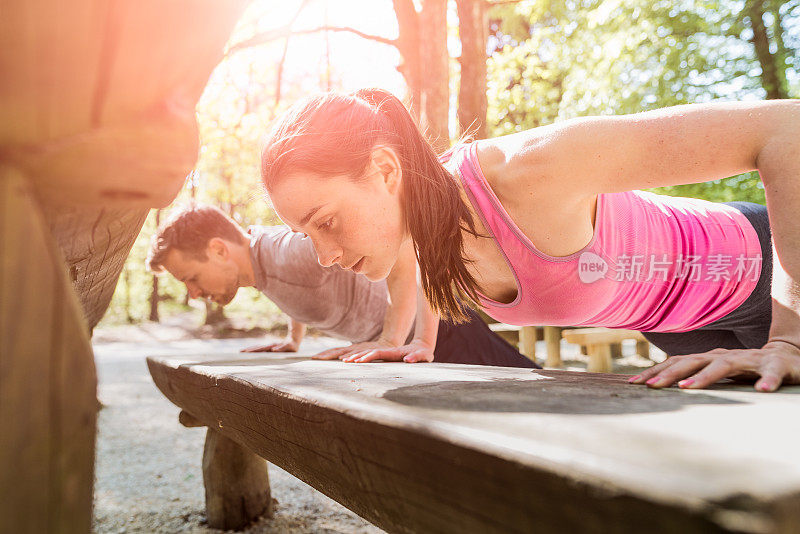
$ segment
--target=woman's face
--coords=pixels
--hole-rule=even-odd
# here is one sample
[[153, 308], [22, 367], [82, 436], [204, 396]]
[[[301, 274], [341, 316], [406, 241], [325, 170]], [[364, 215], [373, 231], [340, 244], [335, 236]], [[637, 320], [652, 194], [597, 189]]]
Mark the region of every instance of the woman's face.
[[304, 233], [312, 239], [320, 265], [328, 267], [334, 264], [361, 274], [374, 281], [386, 278], [397, 260], [399, 248], [410, 236], [406, 233], [400, 202], [400, 196], [402, 173], [394, 151], [390, 149], [376, 149], [366, 171], [365, 177], [357, 181], [346, 175], [326, 176], [298, 173], [279, 178], [269, 191], [270, 198], [280, 218], [295, 231]]

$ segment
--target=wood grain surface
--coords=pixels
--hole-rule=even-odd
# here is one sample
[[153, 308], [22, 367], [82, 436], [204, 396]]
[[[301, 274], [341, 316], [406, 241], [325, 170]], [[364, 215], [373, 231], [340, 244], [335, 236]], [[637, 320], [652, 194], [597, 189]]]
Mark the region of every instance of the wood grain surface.
[[442, 364], [379, 363], [358, 365], [277, 354], [255, 357], [219, 354], [184, 357], [149, 357], [148, 364], [156, 385], [171, 401], [203, 422], [285, 469], [389, 532], [797, 532], [800, 516], [800, 427], [795, 423], [800, 412], [800, 387], [787, 387], [774, 394], [755, 393], [750, 385], [725, 384], [703, 391], [655, 390], [627, 384], [625, 376]]
[[0, 422], [0, 533], [87, 533], [91, 528], [93, 470], [96, 423], [96, 373], [87, 327], [58, 249], [50, 233], [29, 181], [13, 169], [0, 167]]

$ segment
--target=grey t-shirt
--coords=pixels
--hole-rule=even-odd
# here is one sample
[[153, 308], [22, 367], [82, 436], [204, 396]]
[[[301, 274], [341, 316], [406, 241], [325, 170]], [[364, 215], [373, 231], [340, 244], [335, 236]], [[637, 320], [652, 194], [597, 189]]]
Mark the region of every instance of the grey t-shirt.
[[307, 324], [331, 336], [353, 342], [372, 341], [380, 336], [388, 303], [388, 291], [385, 281], [371, 282], [365, 277], [335, 265], [327, 268], [319, 265], [312, 241], [284, 226], [251, 226], [248, 230], [251, 236], [250, 252], [255, 278], [255, 286], [285, 313], [297, 321]]

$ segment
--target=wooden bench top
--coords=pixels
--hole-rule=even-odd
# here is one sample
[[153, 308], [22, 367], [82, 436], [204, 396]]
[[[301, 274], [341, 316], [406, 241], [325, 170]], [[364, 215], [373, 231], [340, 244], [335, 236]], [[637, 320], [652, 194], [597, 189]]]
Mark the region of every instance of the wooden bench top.
[[562, 331], [562, 337], [570, 343], [580, 344], [584, 345], [598, 343], [617, 343], [629, 339], [634, 339], [640, 341], [646, 341], [645, 337], [639, 332], [634, 330], [616, 329], [601, 328], [596, 327], [592, 328], [568, 329]]
[[788, 532], [800, 523], [800, 386], [786, 387], [774, 394], [757, 393], [748, 385], [720, 385], [707, 391], [655, 390], [627, 384], [625, 376], [446, 364], [369, 363], [363, 364], [311, 360], [299, 355], [215, 355], [148, 357], [149, 369], [158, 388], [177, 406], [390, 532], [673, 532]]

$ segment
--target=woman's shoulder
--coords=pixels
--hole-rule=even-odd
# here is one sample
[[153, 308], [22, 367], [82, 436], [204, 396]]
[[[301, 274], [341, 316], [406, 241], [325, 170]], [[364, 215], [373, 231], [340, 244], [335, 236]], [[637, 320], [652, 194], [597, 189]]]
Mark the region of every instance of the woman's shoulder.
[[536, 197], [547, 196], [559, 190], [564, 193], [564, 180], [568, 177], [559, 175], [557, 170], [560, 166], [558, 158], [549, 142], [549, 137], [553, 130], [545, 126], [526, 131], [490, 139], [480, 140], [475, 143], [475, 153], [478, 164], [487, 182], [500, 199], [520, 199], [532, 195]]

